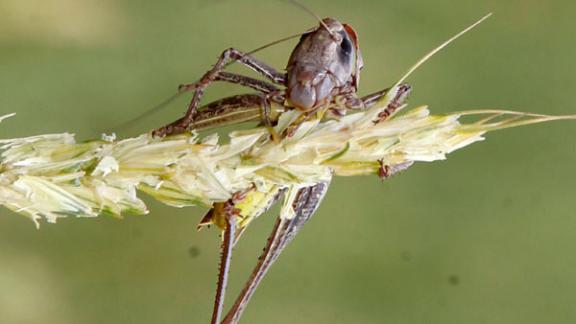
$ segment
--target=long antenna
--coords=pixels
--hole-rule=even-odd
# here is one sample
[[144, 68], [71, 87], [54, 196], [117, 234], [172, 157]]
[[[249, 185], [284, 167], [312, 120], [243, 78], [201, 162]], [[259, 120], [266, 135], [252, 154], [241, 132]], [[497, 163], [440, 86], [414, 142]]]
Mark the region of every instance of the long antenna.
[[337, 37], [328, 27], [324, 22], [321, 17], [309, 8], [303, 4], [295, 0], [284, 0], [300, 8], [310, 14], [317, 19], [320, 24], [328, 31], [333, 38]]
[[[107, 130], [107, 132], [114, 132], [124, 128], [128, 128], [138, 122], [162, 109], [184, 94], [186, 92], [178, 92], [154, 106], [135, 118], [127, 121], [119, 125]], [[300, 36], [309, 32], [308, 31], [295, 34], [267, 43], [246, 53], [246, 54], [251, 55], [267, 48]], [[329, 32], [332, 37], [337, 37], [328, 27], [320, 17], [314, 12], [303, 4], [295, 0], [284, 0], [296, 6], [310, 14], [317, 19], [320, 24]], [[231, 61], [224, 66], [228, 66], [235, 61]]]
[[262, 50], [267, 48], [278, 44], [297, 37], [301, 36], [307, 32], [299, 32], [301, 33], [294, 34], [271, 42], [261, 46], [257, 48], [246, 53], [246, 54], [251, 55]]
[[150, 108], [138, 116], [123, 123], [115, 126], [112, 128], [105, 130], [105, 133], [113, 133], [121, 129], [129, 128], [130, 127], [156, 112], [161, 109], [165, 107], [178, 98], [184, 93], [182, 92], [178, 92], [169, 97], [158, 104]]

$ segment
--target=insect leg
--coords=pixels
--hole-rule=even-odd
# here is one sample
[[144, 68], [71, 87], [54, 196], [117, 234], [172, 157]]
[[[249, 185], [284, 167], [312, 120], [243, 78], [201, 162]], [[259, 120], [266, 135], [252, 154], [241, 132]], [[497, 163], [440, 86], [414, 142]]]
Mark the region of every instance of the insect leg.
[[[280, 98], [284, 97], [277, 92], [273, 93], [261, 95], [262, 119], [262, 123], [266, 128], [270, 134], [272, 140], [276, 143], [280, 142], [280, 137], [276, 131], [273, 126], [272, 120], [271, 99], [276, 99], [277, 101], [279, 96]], [[281, 102], [283, 103], [283, 99]]]
[[247, 66], [275, 83], [284, 85], [285, 79], [285, 74], [279, 72], [262, 62], [234, 48], [229, 48], [223, 52], [214, 66], [207, 72], [202, 77], [195, 87], [195, 92], [184, 117], [152, 132], [153, 136], [162, 136], [184, 132], [192, 123], [201, 99], [206, 89], [211, 83], [215, 81], [217, 77], [228, 64], [233, 61], [237, 61]]
[[298, 129], [303, 123], [307, 121], [318, 112], [319, 109], [313, 109], [313, 110], [306, 112], [302, 113], [298, 118], [291, 123], [283, 130], [282, 134], [282, 138], [291, 137], [295, 134]]
[[366, 108], [370, 108], [371, 107], [382, 98], [389, 92], [391, 88], [387, 88], [385, 89], [384, 89], [362, 97], [362, 101], [363, 101]]
[[355, 87], [353, 87], [350, 85], [345, 85], [345, 86], [338, 88], [333, 89], [333, 94], [334, 105], [328, 109], [327, 113], [329, 117], [334, 117], [338, 119], [346, 114], [348, 110], [363, 110], [366, 108], [363, 100], [358, 95]]
[[[234, 48], [229, 48], [223, 52], [219, 60], [216, 64], [212, 70], [221, 69], [226, 66], [233, 61], [237, 61], [242, 64], [246, 66], [270, 80], [272, 82], [277, 84], [284, 85], [286, 76], [285, 73], [280, 72], [263, 62], [255, 58], [248, 54], [238, 50]], [[223, 62], [220, 64], [218, 63]]]
[[284, 99], [284, 95], [279, 91], [266, 94], [253, 94], [239, 95], [222, 99], [209, 104], [203, 107], [203, 109], [199, 110], [191, 125], [196, 129], [205, 129], [211, 127], [244, 122], [254, 120], [260, 118], [261, 124], [266, 127], [271, 136], [274, 141], [279, 141], [279, 136], [273, 127], [273, 120], [277, 119], [279, 113], [283, 112], [285, 108], [283, 105]]
[[[275, 86], [265, 81], [245, 76], [238, 74], [221, 71], [216, 77], [214, 81], [219, 81], [231, 83], [251, 88], [257, 91], [264, 93], [269, 93], [280, 90]], [[195, 83], [187, 84], [180, 85], [178, 89], [179, 93], [185, 92], [192, 91], [196, 89], [199, 83]]]
[[[381, 111], [378, 116], [374, 123], [377, 124], [391, 116], [398, 108], [404, 104], [407, 98], [411, 92], [412, 88], [409, 84], [402, 84], [398, 86], [397, 93], [384, 110]], [[365, 108], [369, 108], [379, 101], [383, 97], [391, 90], [388, 88], [363, 97], [362, 98]]]
[[262, 120], [266, 118], [273, 124], [272, 120], [276, 120], [279, 114], [285, 111], [286, 108], [281, 104], [283, 101], [283, 95], [266, 95], [268, 107], [267, 112], [263, 112], [263, 95], [259, 94], [243, 94], [229, 97], [215, 101], [204, 106], [199, 110], [192, 124], [194, 129], [201, 130], [208, 129], [214, 127], [240, 123], [245, 122]]
[[299, 189], [296, 193], [291, 202], [292, 209], [294, 210], [294, 216], [290, 218], [279, 216], [276, 222], [263, 253], [260, 257], [259, 261], [234, 304], [222, 322], [228, 324], [238, 322], [249, 301], [254, 293], [257, 287], [271, 266], [291, 240], [292, 240], [305, 224], [313, 215], [324, 197], [329, 186], [329, 182], [322, 182], [311, 186]]
[[236, 208], [236, 204], [242, 201], [256, 187], [253, 185], [247, 189], [234, 193], [231, 198], [224, 202], [215, 203], [212, 208], [203, 219], [203, 221], [214, 223], [224, 229], [223, 237], [221, 247], [221, 254], [218, 279], [211, 324], [220, 324], [225, 296], [225, 292], [227, 285], [233, 247], [236, 236], [236, 221], [240, 214], [240, 210]]
[[219, 324], [221, 320], [222, 312], [224, 304], [225, 291], [227, 286], [228, 276], [231, 260], [234, 236], [235, 238], [236, 216], [233, 212], [227, 211], [226, 217], [226, 229], [224, 230], [223, 239], [221, 246], [221, 254], [218, 279], [211, 324]]
[[[244, 76], [237, 74], [225, 72], [221, 72], [217, 77], [215, 81], [220, 81], [232, 83], [251, 88], [257, 91], [268, 94], [280, 91], [277, 87], [270, 83], [265, 81]], [[184, 84], [179, 86], [179, 91], [177, 93], [158, 105], [157, 105], [135, 118], [106, 131], [109, 132], [118, 132], [118, 130], [130, 127], [140, 120], [156, 112], [161, 108], [165, 106], [172, 101], [177, 98], [185, 92], [196, 90], [195, 89], [198, 83], [192, 83], [190, 84]], [[202, 110], [202, 106], [198, 110]]]
[[[381, 111], [373, 122], [375, 124], [379, 123], [389, 118], [395, 111], [405, 103], [407, 98], [411, 92], [412, 88], [409, 84], [400, 84], [398, 88], [397, 92], [385, 108]], [[390, 177], [394, 173], [401, 171], [412, 165], [412, 161], [393, 167], [385, 164], [382, 159], [378, 160], [379, 166], [377, 173], [378, 177], [383, 181]], [[364, 103], [365, 108], [369, 108], [378, 102], [378, 101], [389, 93], [390, 88], [388, 88], [363, 97], [362, 100]]]

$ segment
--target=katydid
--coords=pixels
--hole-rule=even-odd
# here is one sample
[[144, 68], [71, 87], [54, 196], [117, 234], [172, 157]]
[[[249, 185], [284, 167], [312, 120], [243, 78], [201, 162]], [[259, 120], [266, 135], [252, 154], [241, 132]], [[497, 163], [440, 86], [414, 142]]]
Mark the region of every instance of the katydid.
[[[292, 136], [301, 123], [315, 117], [322, 118], [327, 115], [337, 118], [352, 110], [369, 109], [377, 103], [386, 102], [377, 112], [371, 122], [379, 123], [389, 118], [402, 107], [411, 89], [410, 85], [402, 83], [416, 68], [446, 45], [484, 20], [488, 15], [435, 49], [418, 61], [394, 86], [363, 97], [358, 96], [359, 75], [363, 65], [356, 32], [348, 25], [331, 18], [321, 19], [318, 26], [302, 34], [288, 61], [285, 74], [252, 57], [254, 51], [246, 53], [233, 48], [224, 51], [214, 66], [195, 83], [179, 86], [180, 93], [190, 91], [194, 93], [185, 115], [176, 121], [154, 131], [152, 136], [165, 136], [184, 132], [191, 128], [199, 130], [217, 126], [259, 120], [267, 127], [275, 141]], [[212, 323], [236, 323], [258, 285], [272, 264], [291, 240], [316, 211], [330, 185], [328, 180], [311, 185], [297, 187], [291, 186], [277, 186], [260, 190], [255, 186], [233, 194], [229, 201], [216, 203], [202, 220], [199, 226], [215, 224], [224, 230], [218, 285], [212, 319]], [[225, 291], [233, 246], [249, 221], [261, 214], [285, 194], [284, 207], [291, 208], [294, 216], [287, 218], [281, 212], [257, 265], [228, 314], [222, 319]], [[253, 89], [256, 93], [238, 95], [222, 99], [197, 108], [207, 87], [216, 81], [233, 83]], [[301, 112], [301, 117], [284, 129], [280, 138], [272, 126], [280, 114], [295, 109]], [[236, 61], [261, 74], [267, 81], [222, 71], [231, 63]], [[412, 165], [384, 166], [380, 160], [381, 166], [377, 173], [380, 178], [384, 179]], [[255, 195], [260, 195], [258, 199], [253, 199]], [[243, 208], [236, 208], [243, 203]]]

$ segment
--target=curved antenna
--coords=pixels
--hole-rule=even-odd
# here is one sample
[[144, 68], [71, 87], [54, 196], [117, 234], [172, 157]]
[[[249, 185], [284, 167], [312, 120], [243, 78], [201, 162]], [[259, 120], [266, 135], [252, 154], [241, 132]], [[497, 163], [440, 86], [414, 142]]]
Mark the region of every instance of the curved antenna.
[[294, 34], [271, 42], [261, 46], [255, 49], [248, 52], [246, 53], [249, 55], [251, 55], [262, 50], [267, 48], [278, 44], [291, 39], [301, 36], [307, 33], [308, 32], [299, 32], [301, 33]]
[[172, 95], [161, 102], [150, 108], [141, 114], [134, 118], [124, 122], [111, 128], [105, 130], [104, 133], [114, 133], [122, 129], [129, 128], [142, 120], [158, 111], [163, 108], [168, 106], [172, 102], [181, 96], [184, 92], [179, 92]]
[[[107, 132], [114, 132], [124, 128], [128, 128], [145, 118], [159, 111], [167, 106], [186, 92], [178, 92], [159, 103], [138, 116], [121, 124], [121, 125], [108, 129]], [[295, 34], [270, 42], [248, 52], [247, 51], [248, 56], [270, 47], [286, 41], [303, 35], [310, 31], [306, 31]], [[318, 21], [333, 38], [339, 37], [333, 33], [319, 16], [305, 5], [295, 0], [285, 0], [305, 11], [315, 17]], [[228, 66], [235, 61], [230, 61], [224, 66]]]
[[320, 17], [319, 15], [318, 15], [313, 11], [309, 8], [303, 4], [295, 0], [284, 0], [296, 6], [310, 14], [318, 20], [318, 21], [326, 30], [332, 37], [332, 38], [336, 38], [339, 37], [335, 35], [328, 27]]

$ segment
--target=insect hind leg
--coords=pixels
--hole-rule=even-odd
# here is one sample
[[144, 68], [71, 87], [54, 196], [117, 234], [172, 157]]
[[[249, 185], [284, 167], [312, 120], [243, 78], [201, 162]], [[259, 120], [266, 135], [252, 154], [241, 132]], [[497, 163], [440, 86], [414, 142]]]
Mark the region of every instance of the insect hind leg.
[[154, 131], [151, 135], [160, 137], [177, 133], [185, 132], [193, 122], [200, 102], [207, 87], [218, 78], [224, 68], [232, 62], [236, 61], [248, 67], [277, 84], [285, 85], [285, 74], [279, 72], [273, 68], [245, 53], [233, 48], [229, 48], [222, 53], [214, 66], [202, 76], [195, 86], [194, 94], [184, 117], [176, 121]]
[[203, 219], [208, 219], [210, 223], [214, 222], [218, 223], [223, 222], [224, 229], [221, 246], [221, 254], [218, 279], [211, 324], [220, 324], [224, 303], [225, 295], [225, 291], [227, 287], [228, 277], [231, 261], [234, 242], [236, 235], [236, 218], [240, 217], [240, 210], [236, 208], [236, 204], [245, 199], [248, 193], [255, 189], [254, 184], [247, 189], [234, 193], [231, 198], [224, 202], [214, 204], [213, 207]]
[[224, 231], [221, 247], [221, 254], [218, 279], [211, 324], [220, 324], [224, 304], [225, 292], [227, 285], [232, 254], [233, 242], [235, 236], [236, 216], [233, 212], [229, 212], [226, 216], [226, 228]]
[[279, 91], [267, 94], [254, 93], [250, 94], [242, 94], [224, 98], [210, 103], [200, 108], [191, 126], [197, 130], [205, 130], [214, 127], [253, 121], [260, 121], [259, 126], [264, 126], [268, 129], [273, 140], [277, 140], [278, 136], [273, 128], [277, 121], [279, 114], [285, 111], [286, 107], [283, 104], [285, 97], [283, 91]]
[[[263, 93], [270, 93], [280, 90], [272, 84], [265, 81], [249, 77], [234, 73], [227, 72], [221, 71], [216, 77], [215, 81], [219, 81], [226, 82], [243, 86], [250, 88]], [[199, 83], [195, 82], [190, 84], [184, 84], [180, 85], [178, 89], [179, 93], [193, 91], [197, 88]]]
[[299, 189], [291, 203], [293, 209], [295, 214], [293, 218], [287, 218], [279, 216], [256, 266], [227, 315], [222, 319], [222, 324], [230, 324], [237, 323], [256, 289], [272, 265], [289, 243], [298, 233], [314, 214], [324, 197], [329, 186], [329, 181], [327, 182], [321, 182], [311, 186]]

